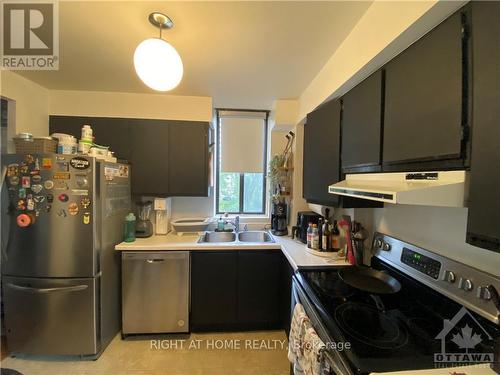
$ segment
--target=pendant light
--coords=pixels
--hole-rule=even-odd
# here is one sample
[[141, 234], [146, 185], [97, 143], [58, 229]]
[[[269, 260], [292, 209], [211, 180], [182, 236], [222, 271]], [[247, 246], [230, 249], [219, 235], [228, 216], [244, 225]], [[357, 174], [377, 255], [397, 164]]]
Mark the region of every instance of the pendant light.
[[134, 66], [137, 74], [142, 81], [149, 87], [158, 91], [168, 91], [174, 89], [181, 81], [183, 74], [183, 66], [182, 61], [177, 51], [173, 46], [162, 39], [162, 29], [170, 29], [174, 26], [172, 20], [164, 14], [158, 12], [154, 12], [149, 15], [149, 22], [158, 28], [160, 33], [159, 38], [150, 38], [142, 41], [137, 47], [134, 54]]

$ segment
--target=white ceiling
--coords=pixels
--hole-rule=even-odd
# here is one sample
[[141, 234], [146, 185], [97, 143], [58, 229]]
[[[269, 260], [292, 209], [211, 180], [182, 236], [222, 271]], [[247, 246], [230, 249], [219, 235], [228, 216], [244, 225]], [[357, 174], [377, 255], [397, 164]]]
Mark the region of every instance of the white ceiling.
[[146, 19], [151, 11], [163, 11], [173, 19], [175, 27], [162, 35], [180, 52], [184, 65], [184, 78], [180, 85], [168, 94], [212, 96], [215, 106], [237, 108], [270, 108], [274, 100], [298, 97], [345, 38], [369, 6], [371, 2], [341, 1], [212, 2], [123, 1], [65, 2], [60, 1], [60, 71], [21, 71], [25, 77], [51, 89], [108, 91], [153, 93], [136, 76], [133, 65], [133, 54], [136, 47], [142, 40], [158, 34]]

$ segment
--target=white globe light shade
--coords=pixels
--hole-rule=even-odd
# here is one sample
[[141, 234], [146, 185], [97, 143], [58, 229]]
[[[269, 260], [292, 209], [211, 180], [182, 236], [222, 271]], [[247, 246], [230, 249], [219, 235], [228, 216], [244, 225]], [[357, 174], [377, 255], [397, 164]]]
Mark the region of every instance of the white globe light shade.
[[164, 40], [157, 38], [151, 38], [145, 40], [139, 44], [134, 53], [134, 64], [136, 72], [140, 79], [149, 87], [158, 91], [169, 91], [176, 87], [181, 81], [183, 74], [183, 66], [181, 58], [175, 48]]

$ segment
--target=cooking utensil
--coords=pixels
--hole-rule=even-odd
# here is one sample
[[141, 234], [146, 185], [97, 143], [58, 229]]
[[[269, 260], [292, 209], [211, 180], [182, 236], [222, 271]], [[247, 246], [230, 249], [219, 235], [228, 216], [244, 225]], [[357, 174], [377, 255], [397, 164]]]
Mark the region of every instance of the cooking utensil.
[[374, 269], [362, 266], [352, 266], [338, 271], [340, 278], [349, 285], [353, 287], [370, 293], [379, 294], [391, 294], [396, 293], [401, 289], [401, 285], [398, 280], [384, 272], [379, 271]]
[[364, 241], [368, 238], [368, 233], [359, 222], [353, 221], [353, 231], [352, 235], [353, 239], [354, 257], [355, 255], [356, 264], [359, 265], [363, 264], [364, 245]]

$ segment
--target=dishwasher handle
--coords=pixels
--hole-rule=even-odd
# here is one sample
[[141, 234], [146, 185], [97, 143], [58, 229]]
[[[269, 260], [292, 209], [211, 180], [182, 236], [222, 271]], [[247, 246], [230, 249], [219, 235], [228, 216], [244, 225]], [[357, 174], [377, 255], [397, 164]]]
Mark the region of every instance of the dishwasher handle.
[[166, 260], [164, 259], [146, 259], [146, 261], [148, 264], [152, 264], [164, 262]]
[[122, 253], [122, 259], [125, 261], [145, 261], [150, 264], [155, 263], [160, 263], [165, 261], [178, 260], [189, 260], [189, 251], [164, 251], [154, 252], [136, 251], [134, 252], [128, 251]]

